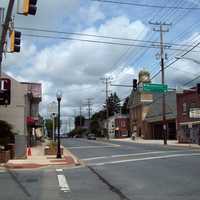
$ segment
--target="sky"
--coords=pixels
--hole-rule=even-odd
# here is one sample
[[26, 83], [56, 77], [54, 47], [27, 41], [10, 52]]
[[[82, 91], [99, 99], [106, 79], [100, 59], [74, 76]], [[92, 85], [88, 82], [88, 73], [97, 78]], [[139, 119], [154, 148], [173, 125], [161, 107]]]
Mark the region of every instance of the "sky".
[[[200, 10], [181, 10], [173, 8], [165, 8], [142, 7], [127, 5], [98, 2], [87, 0], [64, 0], [60, 1], [50, 0], [38, 0], [38, 7], [36, 16], [25, 16], [17, 14], [17, 4], [13, 13], [15, 29], [22, 31], [22, 39], [21, 52], [14, 54], [7, 54], [3, 61], [3, 71], [19, 81], [23, 81], [38, 82], [42, 83], [43, 97], [40, 107], [40, 111], [43, 116], [48, 116], [48, 106], [52, 101], [56, 101], [56, 92], [61, 89], [63, 94], [62, 101], [62, 118], [66, 120], [72, 119], [72, 115], [79, 113], [79, 107], [81, 103], [83, 107], [83, 112], [87, 117], [87, 98], [92, 98], [93, 107], [92, 105], [93, 113], [102, 108], [105, 101], [105, 85], [100, 78], [107, 77], [111, 77], [112, 84], [125, 84], [132, 85], [132, 79], [137, 78], [139, 71], [144, 69], [149, 71], [152, 76], [160, 70], [159, 55], [159, 48], [158, 43], [153, 48], [129, 46], [125, 45], [106, 44], [74, 40], [68, 40], [71, 38], [86, 40], [97, 40], [101, 42], [116, 43], [152, 46], [150, 43], [143, 43], [136, 41], [102, 38], [87, 36], [65, 34], [36, 31], [32, 31], [22, 30], [21, 28], [41, 29], [72, 33], [79, 33], [139, 40], [143, 40], [159, 42], [159, 32], [153, 31], [157, 27], [148, 22], [160, 22], [172, 24], [171, 25], [163, 27], [169, 31], [164, 33], [164, 39], [165, 43], [179, 44], [165, 49], [166, 56], [165, 67], [169, 64], [200, 41], [199, 32], [200, 28], [199, 15]], [[166, 83], [171, 87], [182, 87], [184, 83], [194, 78], [200, 71], [198, 61], [200, 61], [200, 47], [197, 47], [191, 52], [184, 56], [184, 59], [180, 59], [172, 65], [166, 71]], [[142, 0], [138, 1], [130, 0], [121, 0], [121, 2], [127, 2], [165, 6], [182, 7], [200, 7], [200, 0]], [[110, 86], [108, 91], [117, 93], [121, 100], [122, 100], [130, 94], [130, 88], [118, 87], [114, 87]], [[34, 35], [58, 37], [63, 39], [31, 37], [26, 35]], [[0, 7], [7, 7], [8, 0], [0, 0]], [[160, 83], [160, 74], [151, 81], [156, 83]], [[19, 7], [19, 13], [21, 10], [21, 3]]]

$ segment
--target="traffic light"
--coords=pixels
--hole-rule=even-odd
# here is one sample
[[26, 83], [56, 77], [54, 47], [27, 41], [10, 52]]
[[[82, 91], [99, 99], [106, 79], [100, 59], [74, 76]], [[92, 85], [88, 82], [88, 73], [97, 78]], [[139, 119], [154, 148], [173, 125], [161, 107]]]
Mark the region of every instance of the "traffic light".
[[137, 79], [133, 79], [133, 90], [136, 91], [137, 89]]
[[197, 90], [197, 94], [199, 94], [200, 96], [200, 83], [197, 83], [197, 87], [196, 85]]
[[28, 14], [32, 15], [36, 15], [37, 8], [36, 3], [37, 5], [37, 0], [24, 0], [23, 7], [23, 14], [26, 15], [30, 15]]
[[12, 53], [15, 52], [20, 52], [21, 35], [21, 32], [17, 31], [12, 31], [10, 35], [10, 50]]
[[0, 80], [0, 105], [10, 105], [11, 101], [11, 81], [10, 79], [2, 78]]

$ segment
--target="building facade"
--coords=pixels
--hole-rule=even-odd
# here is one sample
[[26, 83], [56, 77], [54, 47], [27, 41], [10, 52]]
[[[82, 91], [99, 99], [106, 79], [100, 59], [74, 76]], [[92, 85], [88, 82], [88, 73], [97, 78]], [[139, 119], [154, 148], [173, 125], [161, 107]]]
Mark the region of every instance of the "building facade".
[[41, 117], [39, 120], [39, 103], [41, 100], [41, 84], [37, 84], [40, 90], [40, 98], [35, 98], [35, 90], [34, 83], [21, 83], [16, 80], [8, 75], [4, 74], [2, 78], [7, 78], [11, 80], [11, 101], [10, 105], [0, 107], [0, 120], [2, 120], [6, 121], [10, 124], [11, 124], [13, 128], [13, 132], [16, 133], [15, 139], [16, 149], [16, 157], [24, 157], [26, 153], [27, 141], [27, 136], [29, 135], [28, 133], [32, 132], [33, 135], [33, 130], [31, 129], [30, 131], [30, 127], [29, 123], [31, 120], [31, 126], [32, 128], [41, 125]]
[[200, 144], [200, 97], [196, 90], [196, 88], [192, 88], [191, 90], [184, 90], [183, 93], [178, 93], [177, 96], [177, 128], [178, 138], [179, 142], [186, 143], [193, 143]]
[[[150, 83], [150, 76], [149, 72], [145, 71], [141, 71], [139, 74], [139, 79], [138, 86], [137, 90], [133, 90], [130, 96], [129, 102], [128, 104], [129, 108], [130, 130], [131, 134], [133, 134], [137, 137], [141, 137], [145, 139], [163, 139], [162, 118], [162, 93], [157, 93], [143, 92], [141, 88], [142, 88], [143, 83]], [[168, 139], [176, 139], [176, 91], [166, 92], [166, 119], [167, 123]]]

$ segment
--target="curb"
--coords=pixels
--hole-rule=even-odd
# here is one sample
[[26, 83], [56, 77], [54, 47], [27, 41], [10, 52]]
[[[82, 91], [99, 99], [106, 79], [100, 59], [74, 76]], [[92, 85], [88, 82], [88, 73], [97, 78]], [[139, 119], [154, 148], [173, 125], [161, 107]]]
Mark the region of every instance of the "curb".
[[72, 151], [70, 151], [65, 147], [63, 145], [64, 151], [66, 151], [67, 154], [72, 157], [73, 161], [74, 159], [75, 166], [79, 166], [83, 164], [82, 162], [81, 164], [81, 162], [75, 155], [70, 152]]

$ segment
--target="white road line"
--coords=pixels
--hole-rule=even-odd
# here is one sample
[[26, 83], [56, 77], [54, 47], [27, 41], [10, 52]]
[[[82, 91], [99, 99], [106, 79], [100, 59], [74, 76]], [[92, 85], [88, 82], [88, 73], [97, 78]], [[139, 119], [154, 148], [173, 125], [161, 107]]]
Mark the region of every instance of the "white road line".
[[62, 172], [64, 170], [62, 169], [56, 169], [57, 172]]
[[68, 147], [68, 149], [84, 149], [97, 148], [113, 148], [118, 146], [76, 146], [74, 147]]
[[145, 152], [141, 153], [125, 154], [116, 155], [106, 156], [97, 157], [85, 158], [84, 158], [80, 160], [87, 161], [102, 159], [113, 158], [127, 157], [131, 156], [146, 155], [150, 154], [165, 153], [171, 153], [184, 152], [184, 149], [183, 151], [179, 150], [175, 151], [161, 151]]
[[58, 179], [58, 183], [59, 183], [60, 190], [67, 192], [70, 192], [70, 188], [68, 184], [65, 176], [60, 174], [61, 175], [57, 175]]
[[116, 161], [104, 162], [95, 164], [91, 164], [94, 166], [98, 166], [110, 164], [114, 164], [121, 163], [130, 162], [143, 161], [148, 160], [161, 159], [170, 158], [181, 157], [196, 156], [200, 156], [200, 153], [192, 153], [188, 154], [180, 154], [168, 155], [158, 156], [150, 157], [142, 158], [132, 159], [122, 160]]
[[98, 141], [92, 140], [87, 140], [87, 142], [99, 144], [101, 144], [113, 146], [119, 147], [120, 145], [119, 144], [115, 144], [101, 141], [97, 140]]

